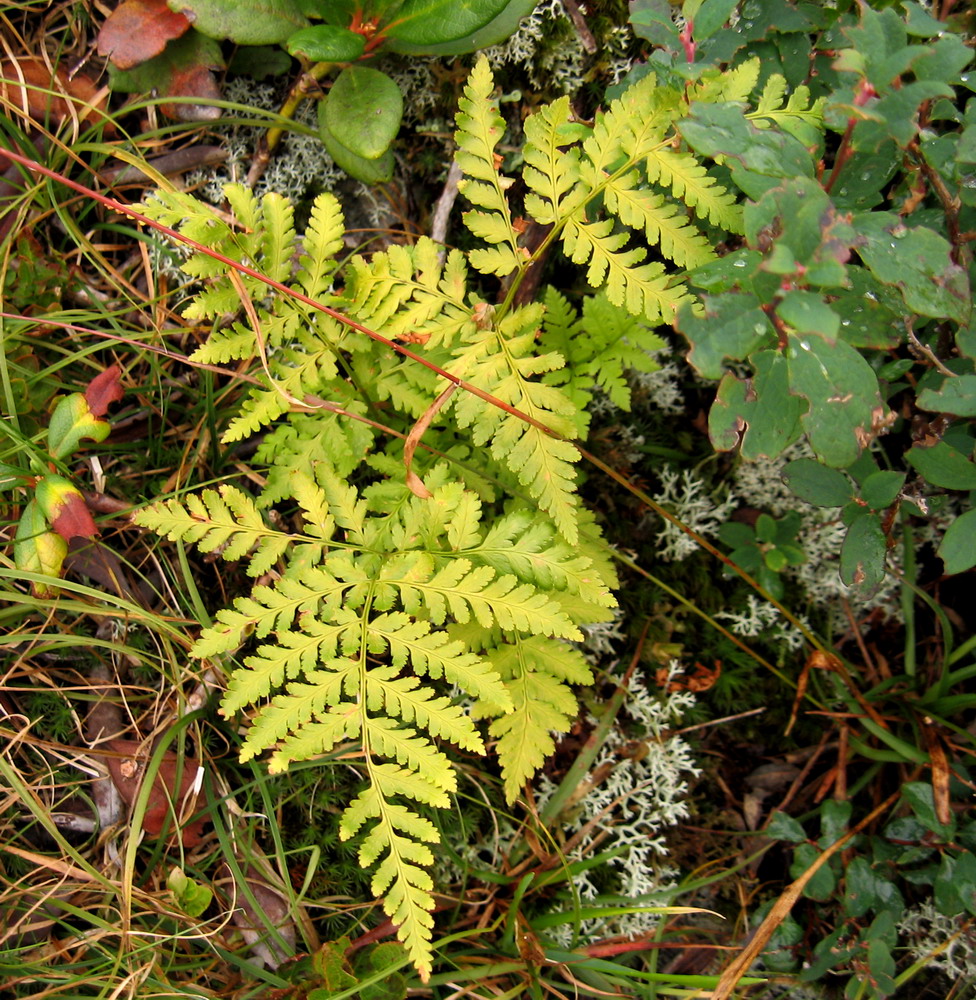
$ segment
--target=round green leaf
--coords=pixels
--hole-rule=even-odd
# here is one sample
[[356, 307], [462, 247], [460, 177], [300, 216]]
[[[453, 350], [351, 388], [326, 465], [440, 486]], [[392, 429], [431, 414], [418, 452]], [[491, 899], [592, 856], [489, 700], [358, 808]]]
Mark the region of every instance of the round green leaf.
[[385, 153], [376, 159], [367, 159], [357, 155], [340, 142], [325, 124], [325, 102], [319, 102], [319, 133], [326, 150], [338, 166], [351, 176], [367, 184], [385, 183], [392, 178], [394, 166], [394, 158], [391, 150], [387, 149]]
[[403, 107], [402, 96], [395, 82], [384, 73], [364, 66], [349, 66], [340, 73], [325, 100], [324, 124], [335, 138], [341, 136], [341, 144], [353, 154], [367, 160], [376, 160], [387, 152], [400, 127]]
[[841, 507], [852, 499], [853, 492], [850, 480], [842, 473], [810, 458], [793, 460], [785, 467], [783, 477], [790, 489], [799, 497], [812, 505], [824, 507]]
[[286, 43], [286, 47], [289, 53], [295, 56], [304, 58], [312, 62], [351, 62], [357, 59], [363, 54], [365, 47], [365, 39], [363, 35], [335, 25], [321, 24], [312, 27], [304, 28], [289, 37]]
[[938, 554], [944, 563], [945, 573], [949, 575], [960, 573], [976, 566], [976, 510], [969, 510], [956, 519], [949, 527], [938, 548]]
[[962, 375], [952, 378], [946, 378], [938, 392], [928, 389], [923, 390], [918, 397], [918, 406], [924, 409], [966, 417], [976, 416], [976, 375]]

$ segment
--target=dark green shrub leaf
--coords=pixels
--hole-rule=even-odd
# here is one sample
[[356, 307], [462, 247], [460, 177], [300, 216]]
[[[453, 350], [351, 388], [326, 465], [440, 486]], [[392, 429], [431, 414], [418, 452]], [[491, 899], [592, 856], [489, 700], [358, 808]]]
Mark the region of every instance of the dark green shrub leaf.
[[874, 276], [882, 283], [898, 287], [908, 307], [921, 315], [939, 318], [948, 317], [965, 324], [970, 314], [971, 304], [969, 284], [965, 271], [951, 261], [949, 243], [934, 231], [922, 227], [908, 228], [894, 213], [874, 212], [855, 215], [854, 227], [865, 243], [858, 245], [858, 254]]
[[930, 483], [947, 489], [960, 490], [976, 490], [976, 465], [960, 452], [942, 440], [934, 445], [927, 448], [916, 444], [906, 454], [906, 460]]
[[777, 350], [756, 351], [750, 358], [756, 374], [750, 379], [742, 380], [729, 372], [722, 378], [709, 414], [709, 435], [716, 450], [731, 450], [741, 441], [741, 455], [747, 459], [774, 458], [799, 438], [802, 432], [800, 418], [805, 406], [804, 401], [789, 392], [787, 360]]
[[[833, 871], [828, 863], [819, 868], [806, 885], [802, 894], [811, 899], [825, 902], [833, 896], [836, 886], [836, 879]], [[794, 857], [790, 867], [790, 874], [795, 879], [800, 877], [820, 856], [820, 851], [811, 844], [805, 843], [799, 845], [794, 853]]]
[[960, 416], [976, 417], [976, 375], [962, 375], [946, 379], [938, 392], [927, 388], [919, 393], [917, 403], [920, 408]]
[[938, 821], [935, 811], [933, 793], [931, 785], [925, 782], [909, 782], [902, 786], [902, 795], [910, 806], [915, 816], [927, 831], [931, 831], [945, 840], [950, 840], [955, 830], [955, 824], [944, 825]]
[[884, 411], [876, 375], [862, 355], [843, 341], [832, 342], [815, 334], [806, 334], [800, 337], [789, 336], [787, 354], [791, 392], [809, 399], [809, 409], [800, 419], [817, 456], [829, 466], [844, 467], [853, 463], [860, 453], [862, 444], [877, 416]]
[[388, 150], [400, 127], [403, 106], [401, 93], [395, 82], [385, 73], [363, 66], [351, 66], [344, 69], [336, 79], [325, 101], [324, 124], [335, 138], [341, 136], [341, 144], [355, 155], [367, 160], [376, 160]]
[[853, 495], [852, 483], [844, 474], [812, 459], [803, 458], [792, 461], [785, 466], [783, 478], [792, 491], [799, 497], [812, 505], [824, 507], [840, 507], [849, 502]]
[[678, 123], [678, 129], [692, 148], [700, 154], [713, 157], [724, 156], [732, 160], [732, 176], [737, 185], [751, 197], [758, 197], [770, 187], [768, 183], [757, 183], [757, 177], [782, 178], [813, 177], [814, 164], [810, 153], [797, 139], [776, 131], [758, 129], [747, 120], [741, 108], [732, 104], [697, 104], [692, 105], [690, 117]]
[[632, 0], [631, 7], [630, 22], [635, 35], [667, 50], [674, 51], [680, 46], [679, 33], [672, 16], [670, 6], [666, 0]]
[[758, 300], [755, 296], [743, 294], [729, 294], [720, 296], [703, 296], [704, 315], [696, 317], [690, 306], [684, 306], [679, 313], [677, 328], [688, 338], [691, 345], [688, 360], [704, 378], [719, 379], [724, 373], [723, 361], [727, 358], [741, 361], [760, 346], [775, 341], [773, 328], [766, 314], [760, 309]]
[[184, 13], [191, 21], [196, 30], [213, 39], [226, 39], [244, 45], [254, 45], [282, 43], [299, 29], [307, 26], [308, 22], [294, 0], [168, 0], [170, 9]]
[[873, 984], [875, 997], [887, 997], [895, 992], [895, 985], [894, 976], [896, 969], [890, 948], [886, 942], [876, 937], [872, 937], [868, 944], [868, 966]]
[[821, 807], [821, 835], [819, 843], [825, 849], [835, 842], [847, 832], [852, 809], [851, 801], [844, 801], [826, 800]]
[[755, 532], [750, 526], [741, 522], [731, 521], [721, 525], [718, 535], [721, 542], [731, 548], [743, 548], [755, 543]]
[[[764, 270], [790, 275], [803, 268], [805, 282], [826, 288], [846, 285], [846, 263], [855, 234], [846, 218], [839, 217], [822, 187], [813, 178], [798, 176], [770, 189], [756, 202], [747, 204], [744, 211], [745, 236], [752, 247], [761, 247], [773, 237], [772, 250], [763, 265]], [[827, 307], [808, 292], [790, 292], [784, 299], [788, 312], [798, 321], [801, 332], [812, 331], [834, 336], [839, 321], [823, 312]], [[819, 314], [824, 326], [818, 327], [812, 312]], [[793, 326], [795, 320], [784, 317]]]
[[693, 19], [693, 36], [698, 41], [708, 39], [717, 33], [726, 23], [737, 5], [738, 0], [704, 0]]
[[875, 510], [882, 510], [887, 508], [894, 502], [904, 485], [906, 478], [905, 474], [892, 471], [879, 471], [867, 477], [861, 485], [861, 497], [868, 506]]
[[878, 876], [864, 857], [856, 856], [848, 865], [845, 871], [844, 909], [847, 916], [856, 919], [877, 908], [880, 902], [877, 891]]
[[949, 917], [965, 912], [966, 908], [960, 896], [956, 880], [956, 858], [952, 855], [946, 852], [941, 859], [938, 872], [933, 881], [933, 894], [935, 903], [939, 913]]
[[785, 295], [776, 308], [777, 313], [781, 319], [799, 333], [819, 333], [831, 338], [836, 337], [840, 329], [841, 321], [838, 315], [820, 296], [810, 292], [792, 291]]
[[886, 542], [879, 518], [872, 514], [858, 517], [850, 526], [841, 548], [840, 567], [841, 578], [848, 586], [858, 586], [870, 590], [878, 586], [884, 578]]
[[321, 24], [301, 29], [287, 39], [286, 48], [291, 55], [303, 57], [312, 62], [351, 62], [361, 56], [365, 48], [365, 36], [339, 26], [327, 24]]
[[944, 563], [945, 573], [949, 575], [960, 573], [976, 566], [976, 510], [969, 510], [956, 519], [948, 528], [938, 548], [938, 554]]
[[802, 826], [796, 819], [781, 811], [774, 811], [765, 829], [766, 834], [769, 838], [799, 843], [805, 842], [807, 838]]

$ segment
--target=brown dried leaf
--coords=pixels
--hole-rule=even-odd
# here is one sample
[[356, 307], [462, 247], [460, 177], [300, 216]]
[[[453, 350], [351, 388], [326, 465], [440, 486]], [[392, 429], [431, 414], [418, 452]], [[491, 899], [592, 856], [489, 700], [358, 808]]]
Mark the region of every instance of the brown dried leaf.
[[[199, 760], [192, 758], [184, 757], [178, 792], [176, 788], [178, 757], [176, 753], [165, 753], [155, 776], [143, 822], [143, 828], [149, 837], [159, 837], [173, 811], [177, 811], [177, 819], [169, 824], [171, 832], [178, 825], [180, 816], [193, 814], [196, 807], [196, 795], [190, 796], [199, 768]], [[122, 798], [131, 809], [135, 802], [141, 786], [144, 773], [152, 754], [142, 742], [129, 740], [109, 740], [104, 746], [115, 755], [107, 758], [108, 771]], [[190, 849], [202, 840], [205, 820], [198, 819], [179, 828], [182, 845]]]

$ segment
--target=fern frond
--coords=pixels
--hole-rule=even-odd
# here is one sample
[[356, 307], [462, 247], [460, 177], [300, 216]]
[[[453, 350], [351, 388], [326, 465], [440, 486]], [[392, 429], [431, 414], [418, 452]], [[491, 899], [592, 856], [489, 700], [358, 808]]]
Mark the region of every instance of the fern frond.
[[812, 103], [809, 87], [800, 84], [783, 104], [783, 99], [787, 90], [787, 82], [780, 74], [774, 74], [767, 80], [755, 111], [749, 113], [745, 116], [760, 128], [767, 128], [774, 123], [805, 145], [813, 146], [820, 141], [822, 134], [823, 109], [827, 98], [822, 96]]
[[441, 345], [449, 345], [473, 324], [471, 307], [465, 303], [467, 276], [464, 256], [455, 249], [449, 253], [443, 265], [439, 259], [437, 245], [424, 236], [413, 247], [393, 246], [386, 251], [375, 253], [368, 260], [361, 256], [353, 257], [346, 293], [350, 315], [389, 338], [402, 338], [425, 344], [428, 350]]
[[445, 794], [419, 777], [393, 765], [369, 763], [368, 770], [370, 784], [344, 811], [340, 824], [341, 840], [350, 840], [369, 820], [376, 820], [360, 849], [360, 864], [367, 868], [385, 853], [371, 883], [374, 893], [384, 897], [384, 910], [397, 926], [397, 937], [404, 944], [423, 981], [428, 980], [432, 967], [431, 931], [433, 926], [433, 883], [425, 868], [433, 863], [433, 855], [425, 843], [439, 843], [439, 836], [435, 827], [411, 809], [388, 801], [394, 795], [405, 795], [427, 804], [443, 807], [449, 804]]
[[[336, 615], [337, 622], [327, 623], [310, 616], [302, 618], [300, 630], [281, 632], [276, 644], [261, 644], [253, 655], [246, 658], [243, 669], [236, 670], [231, 677], [221, 703], [221, 713], [227, 716], [266, 697], [287, 680], [293, 680], [303, 675], [311, 676], [318, 664], [331, 664], [340, 683], [350, 676], [340, 671], [340, 666], [348, 670], [350, 660], [334, 660], [341, 641], [346, 657], [358, 653], [358, 640], [361, 632], [359, 616], [349, 612]], [[340, 691], [331, 686], [330, 675], [320, 671], [316, 676], [327, 688], [326, 699], [328, 704], [338, 703]]]
[[281, 577], [273, 586], [256, 586], [249, 597], [235, 598], [233, 609], [221, 609], [215, 617], [215, 624], [203, 630], [189, 653], [196, 658], [206, 658], [238, 648], [249, 633], [262, 638], [279, 629], [289, 630], [298, 612], [317, 612], [321, 604], [339, 606], [343, 591], [348, 588], [348, 583], [335, 579], [324, 567], [307, 567], [292, 576]]
[[501, 765], [506, 799], [510, 802], [514, 801], [523, 785], [538, 769], [555, 748], [551, 733], [567, 733], [578, 711], [577, 699], [565, 683], [592, 683], [592, 674], [582, 655], [571, 646], [539, 636], [517, 637], [513, 642], [489, 650], [486, 654], [505, 681], [514, 705], [514, 711], [491, 722], [489, 733], [498, 739], [496, 750]]
[[481, 543], [464, 551], [465, 555], [492, 566], [500, 573], [510, 573], [544, 591], [564, 591], [579, 595], [587, 602], [605, 608], [615, 608], [616, 601], [588, 556], [580, 555], [578, 546], [571, 546], [556, 537], [552, 525], [531, 511], [519, 510], [508, 514], [496, 520]]
[[135, 513], [133, 521], [170, 539], [195, 544], [204, 552], [217, 552], [227, 561], [237, 561], [251, 553], [247, 571], [250, 576], [262, 575], [282, 556], [293, 539], [291, 535], [268, 528], [253, 499], [234, 487], [222, 484], [217, 491], [207, 489], [198, 494], [187, 494], [184, 502], [173, 500], [158, 502]]
[[489, 566], [473, 566], [468, 559], [456, 559], [440, 569], [428, 580], [391, 580], [387, 581], [401, 587], [404, 607], [408, 614], [416, 614], [424, 607], [435, 624], [443, 624], [449, 612], [452, 618], [462, 623], [467, 622], [472, 616], [485, 627], [496, 623], [505, 630], [539, 633], [580, 640], [581, 635], [573, 624], [553, 602], [529, 584], [520, 583], [515, 576], [497, 576]]
[[693, 156], [667, 148], [653, 150], [646, 158], [645, 164], [648, 180], [670, 189], [675, 197], [694, 210], [697, 216], [734, 233], [742, 233], [742, 207], [736, 203], [734, 195], [719, 184]]
[[495, 148], [504, 133], [504, 122], [499, 113], [497, 103], [490, 99], [494, 84], [487, 58], [480, 56], [467, 81], [456, 118], [455, 140], [458, 146], [454, 159], [466, 177], [459, 183], [459, 191], [473, 204], [486, 212], [471, 211], [464, 214], [465, 224], [474, 231], [491, 233], [490, 242], [497, 245], [491, 250], [480, 251], [477, 257], [468, 258], [477, 269], [503, 277], [525, 263], [526, 255], [520, 250], [504, 190], [511, 182], [500, 175]]
[[561, 128], [569, 122], [569, 97], [563, 97], [528, 118], [525, 123], [525, 134], [523, 178], [531, 193], [526, 195], [525, 202], [526, 211], [541, 225], [553, 224], [565, 213], [572, 210], [581, 193], [576, 188], [580, 178], [579, 163], [580, 154], [577, 149], [562, 149], [566, 144], [565, 136], [561, 134]]
[[282, 773], [292, 761], [309, 759], [327, 752], [340, 742], [360, 736], [360, 719], [355, 703], [329, 703], [338, 695], [349, 676], [359, 673], [357, 660], [341, 659], [326, 662], [331, 669], [308, 672], [306, 681], [288, 684], [287, 693], [279, 693], [252, 721], [240, 751], [241, 761], [250, 760], [270, 748], [275, 748], [269, 761], [269, 768], [274, 773]]
[[[574, 404], [556, 387], [534, 380], [530, 376], [562, 367], [563, 360], [558, 354], [535, 355], [536, 333], [543, 312], [537, 305], [510, 312], [495, 329], [489, 325], [473, 333], [470, 343], [454, 352], [457, 360], [448, 369], [559, 434], [573, 437], [575, 428], [569, 417], [576, 414]], [[575, 447], [512, 415], [494, 407], [488, 407], [474, 395], [458, 396], [454, 411], [459, 427], [473, 426], [476, 445], [490, 441], [493, 455], [506, 463], [529, 492], [552, 517], [567, 540], [576, 539], [575, 461], [580, 457]]]
[[302, 240], [303, 255], [300, 260], [300, 270], [297, 277], [297, 282], [306, 295], [317, 300], [325, 296], [330, 289], [332, 277], [336, 269], [335, 257], [344, 249], [343, 239], [345, 227], [343, 214], [337, 198], [329, 192], [324, 192], [315, 197], [308, 225]]
[[488, 700], [506, 710], [511, 706], [507, 693], [498, 676], [483, 659], [467, 651], [463, 643], [451, 640], [446, 632], [432, 631], [429, 623], [421, 620], [412, 620], [405, 614], [396, 612], [373, 617], [368, 624], [368, 638], [380, 640], [383, 647], [388, 646], [393, 665], [401, 669], [409, 662], [415, 672], [437, 679], [442, 677], [473, 697]]
[[594, 287], [601, 287], [605, 282], [608, 299], [616, 305], [622, 305], [635, 315], [643, 315], [653, 322], [671, 322], [677, 309], [689, 296], [681, 286], [674, 286], [659, 263], [641, 264], [647, 253], [639, 247], [622, 250], [629, 238], [626, 233], [613, 232], [613, 224], [609, 219], [587, 224], [570, 218], [563, 229], [563, 243], [568, 256], [576, 263], [587, 265], [587, 281]]
[[620, 221], [633, 228], [644, 231], [650, 245], [659, 245], [662, 253], [681, 267], [691, 269], [715, 258], [715, 253], [706, 237], [680, 214], [676, 205], [667, 203], [661, 195], [637, 187], [639, 178], [636, 170], [623, 175], [616, 175], [603, 189], [608, 210], [616, 214]]

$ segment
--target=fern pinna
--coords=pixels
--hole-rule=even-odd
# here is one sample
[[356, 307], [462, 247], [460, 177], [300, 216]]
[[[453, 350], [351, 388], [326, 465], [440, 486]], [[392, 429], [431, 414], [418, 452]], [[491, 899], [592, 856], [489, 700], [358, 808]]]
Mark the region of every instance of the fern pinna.
[[[212, 329], [191, 360], [246, 367], [252, 382], [224, 442], [262, 433], [256, 459], [268, 469], [256, 498], [231, 485], [153, 504], [135, 515], [138, 524], [246, 564], [249, 575], [267, 580], [217, 614], [192, 647], [194, 657], [231, 659], [240, 649], [221, 708], [224, 715], [253, 711], [241, 755], [246, 760], [270, 750], [270, 769], [358, 746], [365, 788], [341, 814], [341, 837], [363, 835], [359, 856], [422, 977], [432, 969], [432, 851], [438, 831], [425, 812], [449, 806], [457, 783], [446, 747], [483, 755], [486, 743], [475, 723], [486, 721], [509, 802], [554, 748], [553, 734], [567, 731], [578, 710], [571, 685], [590, 683], [592, 674], [577, 646], [580, 626], [612, 615], [614, 574], [594, 520], [577, 502], [574, 439], [587, 431], [586, 405], [598, 388], [625, 409], [630, 404], [625, 370], [656, 367], [648, 352], [663, 344], [648, 327], [669, 320], [690, 295], [665, 260], [687, 269], [713, 256], [706, 233], [737, 231], [740, 213], [733, 197], [675, 137], [674, 120], [686, 111], [690, 94], [713, 100], [738, 99], [742, 73], [673, 89], [642, 80], [587, 125], [573, 120], [567, 98], [546, 106], [525, 122], [524, 208], [602, 290], [577, 307], [550, 289], [540, 302], [514, 307], [514, 290], [535, 259], [523, 249], [496, 152], [503, 131], [487, 63], [481, 59], [471, 74], [458, 115], [457, 160], [464, 173], [465, 223], [484, 247], [444, 253], [427, 238], [336, 264], [343, 237], [342, 213], [331, 194], [317, 197], [307, 230], [299, 240], [286, 199], [227, 187], [230, 220], [185, 194], [162, 191], [143, 208], [146, 214], [301, 294], [335, 308], [391, 341], [409, 344], [430, 367], [407, 358], [283, 292], [195, 250], [182, 265], [198, 286], [183, 315]], [[492, 305], [472, 286], [469, 270], [509, 279], [507, 298]], [[464, 391], [446, 394], [440, 371], [506, 406]], [[424, 436], [408, 477], [403, 439]], [[778, 113], [773, 94], [762, 111], [769, 120]]]

